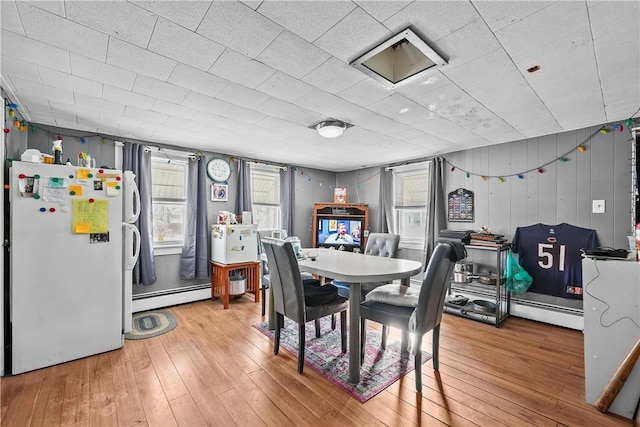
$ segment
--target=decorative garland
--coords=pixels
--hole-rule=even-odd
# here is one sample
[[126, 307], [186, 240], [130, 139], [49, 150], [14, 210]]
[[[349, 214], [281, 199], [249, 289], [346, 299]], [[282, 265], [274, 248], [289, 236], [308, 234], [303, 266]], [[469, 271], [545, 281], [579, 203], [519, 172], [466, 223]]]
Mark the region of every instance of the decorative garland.
[[[478, 176], [484, 181], [490, 178], [495, 178], [501, 183], [505, 182], [505, 178], [517, 176], [518, 179], [523, 180], [528, 173], [535, 172], [542, 175], [545, 171], [545, 167], [557, 162], [565, 163], [569, 161], [568, 155], [576, 151], [581, 152], [585, 152], [587, 148], [586, 145], [591, 139], [599, 133], [606, 134], [612, 131], [616, 130], [620, 132], [624, 131], [624, 126], [617, 122], [616, 124], [604, 125], [594, 132], [591, 135], [571, 149], [554, 159], [540, 165], [536, 167], [519, 172], [510, 174], [498, 175], [492, 175], [475, 173], [459, 167], [455, 165], [445, 158], [443, 157], [444, 162], [448, 164], [452, 173], [458, 170], [465, 173], [466, 178], [470, 178], [472, 176]], [[625, 123], [629, 132], [633, 123], [633, 119], [628, 119]]]

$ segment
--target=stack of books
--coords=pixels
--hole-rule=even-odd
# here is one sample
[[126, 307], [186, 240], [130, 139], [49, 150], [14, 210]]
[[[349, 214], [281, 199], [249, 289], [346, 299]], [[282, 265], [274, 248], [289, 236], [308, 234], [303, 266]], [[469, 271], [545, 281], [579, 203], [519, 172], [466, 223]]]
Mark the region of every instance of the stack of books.
[[487, 233], [470, 233], [470, 245], [487, 246], [502, 246], [508, 241], [504, 237], [504, 235], [495, 234]]

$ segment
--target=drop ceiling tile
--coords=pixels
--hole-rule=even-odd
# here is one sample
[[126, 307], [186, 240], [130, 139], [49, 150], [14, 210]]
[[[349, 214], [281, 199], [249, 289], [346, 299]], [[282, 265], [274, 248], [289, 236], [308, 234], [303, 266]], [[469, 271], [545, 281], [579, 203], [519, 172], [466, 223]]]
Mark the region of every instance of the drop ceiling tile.
[[127, 90], [132, 89], [137, 73], [110, 65], [103, 62], [94, 60], [89, 58], [72, 53], [70, 56], [71, 67], [71, 71], [73, 75], [98, 82], [107, 84]]
[[366, 106], [392, 95], [394, 92], [382, 86], [371, 78], [365, 77], [365, 78], [352, 86], [343, 90], [336, 95], [355, 104], [362, 106]]
[[153, 32], [148, 48], [150, 50], [198, 69], [205, 71], [209, 69], [224, 50], [223, 46], [167, 20], [160, 18], [157, 23]]
[[315, 112], [327, 114], [325, 115], [338, 119], [338, 117], [333, 117], [333, 111], [346, 102], [343, 99], [324, 91], [320, 89], [314, 89], [313, 91], [297, 99], [296, 104]]
[[225, 88], [216, 95], [216, 98], [230, 103], [252, 109], [267, 101], [269, 97], [263, 93], [257, 91], [234, 83], [229, 83]]
[[228, 102], [220, 100], [192, 91], [186, 97], [182, 104], [183, 105], [201, 112], [207, 112], [213, 114], [220, 114], [230, 108], [232, 104]]
[[106, 100], [101, 98], [82, 94], [77, 92], [74, 96], [75, 102], [76, 105], [81, 108], [88, 108], [93, 109], [99, 111], [106, 111], [115, 114], [122, 115], [124, 112], [125, 106], [123, 103]]
[[265, 16], [295, 34], [310, 42], [312, 42], [336, 24], [355, 8], [354, 4], [350, 2], [340, 1], [314, 1], [280, 2], [276, 1], [274, 2], [263, 2], [257, 10], [261, 14]]
[[225, 79], [242, 85], [251, 88], [255, 88], [273, 75], [276, 71], [268, 66], [246, 56], [229, 49], [225, 50], [209, 70], [209, 72]]
[[189, 92], [188, 89], [172, 84], [142, 75], [138, 75], [133, 87], [132, 91], [136, 93], [160, 99], [177, 104], [181, 104]]
[[452, 82], [459, 86], [464, 87], [475, 86], [490, 81], [494, 81], [498, 77], [504, 75], [516, 74], [522, 77], [520, 72], [513, 62], [513, 61], [502, 48], [497, 48], [481, 56], [459, 66], [450, 68], [446, 67], [438, 70], [443, 74]]
[[346, 17], [314, 42], [315, 45], [343, 61], [348, 63], [373, 48], [393, 35], [387, 28], [378, 22], [360, 8], [357, 8]]
[[136, 119], [118, 114], [108, 112], [104, 110], [100, 112], [100, 123], [108, 123], [110, 127], [118, 128], [118, 132], [132, 132], [132, 130], [140, 126], [142, 122], [138, 119]]
[[0, 4], [0, 10], [1, 14], [0, 19], [2, 29], [21, 35], [26, 35], [20, 19], [16, 5], [14, 1], [2, 1]]
[[424, 94], [438, 89], [444, 86], [451, 84], [451, 82], [443, 72], [439, 69], [435, 70], [429, 70], [424, 76], [424, 77], [400, 86], [394, 89], [395, 91], [413, 99], [418, 97]]
[[142, 1], [130, 1], [141, 7], [180, 25], [190, 30], [195, 31], [202, 20], [203, 16], [210, 6], [211, 1], [165, 1], [167, 0], [153, 1], [144, 0]]
[[38, 71], [43, 84], [72, 92], [81, 93], [96, 97], [100, 97], [102, 93], [102, 84], [97, 82], [74, 76], [55, 70], [47, 68], [42, 66], [38, 66]]
[[165, 122], [169, 116], [166, 114], [156, 112], [145, 109], [141, 109], [127, 104], [125, 111], [125, 115], [135, 119], [139, 119], [143, 121], [143, 123], [156, 124], [161, 124]]
[[544, 47], [548, 50], [552, 42], [569, 37], [575, 37], [579, 40], [591, 39], [590, 27], [588, 23], [587, 8], [584, 2], [565, 2], [561, 1], [543, 9], [494, 33], [510, 56], [519, 56]]
[[487, 24], [492, 30], [496, 31], [513, 24], [555, 3], [555, 1], [539, 1], [518, 1], [504, 2], [482, 1], [473, 1], [474, 6]]
[[291, 117], [297, 115], [304, 109], [294, 104], [284, 101], [277, 98], [270, 97], [267, 101], [260, 105], [255, 107], [255, 110], [265, 114], [287, 120]]
[[189, 120], [193, 118], [197, 112], [191, 108], [171, 102], [165, 101], [158, 98], [150, 110], [153, 111], [182, 119], [187, 119]]
[[395, 34], [409, 27], [410, 27], [428, 43], [434, 42], [447, 35], [452, 33], [479, 18], [474, 6], [469, 2], [453, 1], [449, 2], [435, 1], [416, 1], [384, 21], [383, 24]]
[[286, 101], [293, 102], [314, 90], [314, 87], [285, 74], [277, 71], [276, 73], [259, 86], [256, 89], [264, 93], [281, 99]]
[[214, 75], [179, 63], [173, 71], [167, 81], [172, 84], [213, 97], [219, 94], [228, 83], [226, 80]]
[[164, 81], [166, 81], [176, 65], [176, 61], [170, 59], [114, 38], [109, 41], [109, 47], [107, 55], [107, 63], [121, 68], [126, 69], [151, 77]]
[[300, 78], [308, 73], [329, 59], [329, 55], [312, 44], [288, 31], [283, 31], [279, 36], [256, 57], [257, 60], [273, 68], [296, 78]]
[[[66, 51], [35, 40], [29, 39], [7, 31], [3, 30], [1, 34], [2, 42], [1, 48], [3, 58], [14, 58], [23, 61], [46, 66], [61, 71], [70, 72], [70, 66], [69, 53]], [[24, 52], [29, 52], [29, 55], [25, 57]]]
[[305, 109], [304, 109], [297, 114], [288, 118], [290, 122], [297, 124], [301, 126], [309, 126], [319, 122], [327, 118], [324, 114], [319, 113]]
[[483, 56], [501, 47], [497, 40], [483, 21], [478, 19], [457, 30], [450, 34], [439, 39], [436, 43], [431, 45], [439, 54], [447, 60], [448, 64], [440, 68], [441, 72], [445, 73], [449, 70]]
[[223, 1], [213, 3], [204, 17], [196, 32], [247, 56], [254, 58], [272, 42], [282, 31], [281, 27], [240, 2]]
[[350, 87], [363, 80], [369, 78], [364, 74], [345, 63], [335, 58], [331, 58], [313, 70], [302, 78], [303, 81], [331, 93], [336, 94]]
[[102, 98], [106, 100], [133, 106], [143, 109], [150, 109], [155, 101], [154, 97], [139, 94], [105, 84], [103, 88]]
[[373, 17], [380, 22], [383, 22], [400, 11], [407, 6], [413, 3], [413, 1], [373, 1], [365, 0], [367, 1], [356, 0], [355, 3]]
[[256, 111], [236, 105], [232, 105], [230, 108], [220, 113], [221, 116], [229, 118], [236, 121], [241, 122], [253, 124], [257, 123], [265, 119], [266, 115], [261, 112]]
[[27, 36], [36, 40], [98, 60], [104, 60], [106, 55], [108, 36], [97, 31], [32, 6], [26, 3], [20, 2], [18, 8]]
[[3, 77], [12, 76], [18, 76], [25, 80], [29, 80], [40, 83], [41, 81], [37, 72], [37, 68], [35, 64], [15, 58], [0, 55], [1, 73]]
[[72, 1], [64, 3], [67, 18], [100, 32], [143, 48], [147, 47], [157, 19], [157, 15], [126, 1]]

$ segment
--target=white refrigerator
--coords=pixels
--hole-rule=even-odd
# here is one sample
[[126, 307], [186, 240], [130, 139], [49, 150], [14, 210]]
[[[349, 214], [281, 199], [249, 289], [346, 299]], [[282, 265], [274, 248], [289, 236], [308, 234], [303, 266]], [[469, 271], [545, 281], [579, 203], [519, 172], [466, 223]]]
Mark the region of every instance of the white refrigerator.
[[139, 253], [140, 237], [134, 224], [139, 214], [139, 196], [133, 175], [129, 172], [96, 168], [85, 168], [14, 161], [10, 169], [9, 246], [10, 261], [9, 308], [10, 341], [5, 357], [10, 359], [11, 373], [17, 374], [120, 348], [124, 343], [124, 332], [131, 328], [131, 271]]

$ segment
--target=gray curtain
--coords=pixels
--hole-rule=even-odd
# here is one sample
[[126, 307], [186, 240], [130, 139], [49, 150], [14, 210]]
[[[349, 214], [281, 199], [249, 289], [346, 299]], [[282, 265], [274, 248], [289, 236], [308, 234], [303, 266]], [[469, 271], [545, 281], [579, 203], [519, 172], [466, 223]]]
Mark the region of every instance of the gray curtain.
[[393, 218], [394, 212], [393, 176], [392, 171], [388, 171], [381, 167], [380, 172], [380, 200], [379, 204], [380, 208], [379, 221], [381, 233], [392, 233], [397, 234], [395, 230], [395, 223]]
[[153, 285], [156, 280], [154, 259], [153, 238], [152, 184], [151, 179], [151, 153], [145, 150], [144, 145], [128, 143], [124, 145], [123, 156], [123, 169], [131, 171], [136, 175], [136, 181], [139, 189], [141, 202], [141, 212], [139, 217], [135, 224], [140, 231], [141, 239], [141, 245], [139, 257], [132, 273], [134, 284]]
[[294, 236], [294, 224], [295, 188], [295, 175], [293, 172], [292, 167], [287, 167], [286, 170], [280, 169], [280, 194], [281, 218], [282, 222], [281, 227], [286, 230], [288, 236]]
[[429, 171], [429, 189], [427, 205], [427, 221], [425, 233], [425, 245], [424, 247], [425, 259], [429, 260], [435, 248], [439, 231], [446, 228], [446, 203], [444, 183], [444, 159], [441, 157], [437, 157], [430, 162]]
[[207, 207], [208, 203], [207, 196], [208, 185], [206, 173], [206, 165], [204, 156], [198, 156], [197, 160], [189, 165], [186, 203], [185, 232], [180, 264], [180, 279], [204, 279], [209, 276], [208, 259], [208, 245], [209, 237]]
[[238, 176], [236, 197], [235, 210], [235, 214], [242, 214], [243, 211], [252, 211], [251, 196], [251, 180], [249, 163], [245, 160], [238, 160], [238, 168], [237, 172]]

